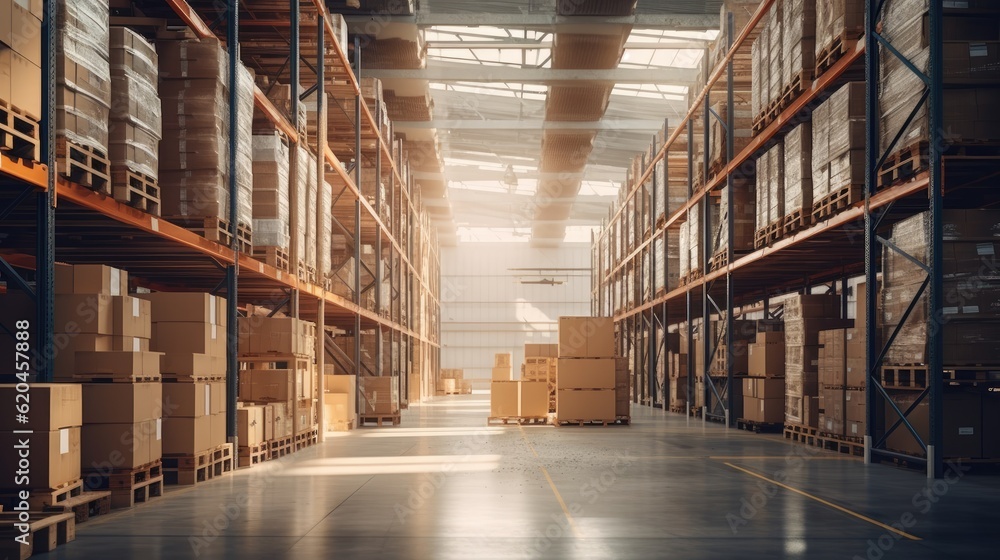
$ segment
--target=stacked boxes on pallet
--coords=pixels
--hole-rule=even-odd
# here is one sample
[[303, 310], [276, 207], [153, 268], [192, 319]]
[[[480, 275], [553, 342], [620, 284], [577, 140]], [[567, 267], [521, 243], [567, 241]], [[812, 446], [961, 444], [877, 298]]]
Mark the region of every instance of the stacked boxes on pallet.
[[399, 376], [362, 376], [357, 379], [361, 388], [363, 410], [361, 414], [362, 422], [367, 419], [391, 418], [393, 424], [398, 424], [400, 416], [399, 383]]
[[824, 219], [837, 209], [858, 200], [865, 180], [866, 94], [864, 82], [851, 82], [838, 89], [824, 102], [814, 109], [812, 116], [812, 156], [813, 214], [815, 222]]
[[813, 203], [812, 160], [812, 125], [808, 122], [803, 122], [788, 132], [783, 141], [784, 160], [783, 173], [783, 222], [782, 234], [794, 232], [811, 224]]
[[[951, 143], [966, 141], [988, 141], [1000, 139], [1000, 116], [992, 108], [1000, 103], [1000, 70], [995, 62], [1000, 48], [1000, 11], [996, 2], [982, 1], [949, 2], [943, 25], [944, 75], [943, 106], [946, 136]], [[915, 118], [903, 130], [903, 125], [925, 90], [923, 79], [911, 70], [909, 64], [926, 73], [929, 62], [929, 42], [927, 20], [928, 0], [890, 0], [885, 3], [881, 25], [882, 34], [909, 63], [905, 64], [889, 49], [880, 49], [880, 153], [887, 151], [892, 141], [902, 129], [901, 135], [892, 150], [900, 159], [889, 159], [880, 171], [880, 184], [888, 185], [923, 167], [918, 153], [926, 153], [926, 147], [920, 145], [928, 141], [928, 103], [920, 105]]]
[[668, 373], [669, 381], [670, 409], [675, 412], [686, 411], [688, 407], [688, 384], [689, 380], [688, 361], [688, 341], [686, 323], [677, 325], [677, 331], [669, 334], [673, 335], [667, 341], [672, 341], [668, 351]]
[[[12, 145], [7, 148], [21, 148], [21, 155], [33, 160], [41, 160], [37, 125], [42, 116], [42, 74], [41, 70], [42, 48], [42, 21], [44, 16], [41, 3], [7, 0], [0, 3], [0, 55], [0, 115], [6, 114], [7, 119], [0, 119], [0, 125], [4, 125], [5, 132], [31, 129], [32, 133], [25, 135], [23, 144]], [[14, 123], [26, 125], [24, 129]], [[14, 113], [8, 113], [12, 108]]]
[[472, 388], [472, 381], [464, 378], [464, 370], [451, 368], [446, 368], [441, 370], [440, 377], [438, 384], [439, 392], [444, 395], [457, 394], [471, 394]]
[[759, 249], [774, 239], [774, 228], [780, 224], [785, 214], [784, 201], [784, 172], [785, 160], [783, 144], [779, 141], [757, 159], [756, 192], [755, 248]]
[[187, 484], [202, 482], [233, 468], [233, 451], [226, 439], [227, 305], [225, 299], [204, 293], [178, 293], [158, 292], [141, 295], [151, 305], [153, 338], [151, 347], [162, 353], [160, 364], [163, 375], [163, 440], [164, 472], [168, 483]]
[[[109, 4], [101, 0], [82, 0], [78, 2], [58, 3], [56, 29], [56, 116], [57, 154], [62, 161], [60, 173], [83, 182], [85, 186], [110, 194], [107, 156], [109, 111], [111, 103], [111, 77], [109, 63]], [[78, 167], [70, 167], [70, 159], [85, 163]]]
[[268, 441], [271, 458], [279, 457], [298, 448], [300, 443], [312, 441], [313, 431], [319, 432], [315, 419], [317, 372], [313, 362], [316, 351], [316, 329], [313, 323], [290, 317], [271, 317], [258, 315], [239, 318], [239, 353], [242, 366], [239, 378], [239, 401], [272, 406], [272, 439]]
[[[32, 383], [27, 393], [18, 390], [17, 384], [0, 384], [0, 398], [11, 407], [0, 421], [0, 442], [7, 451], [0, 455], [0, 468], [7, 474], [0, 485], [0, 499], [5, 507], [10, 508], [23, 499], [18, 493], [30, 488], [30, 503], [32, 510], [38, 510], [81, 492], [81, 449], [82, 395], [81, 386], [77, 384], [52, 384]], [[19, 422], [14, 413], [14, 403], [30, 403], [30, 412], [25, 423]], [[24, 469], [24, 458], [18, 451], [25, 440], [30, 451], [30, 469]]]
[[820, 391], [819, 431], [826, 435], [860, 438], [866, 434], [866, 394], [865, 355], [866, 347], [863, 329], [849, 328], [823, 331], [819, 333], [820, 350], [818, 359]]
[[748, 345], [747, 350], [748, 377], [743, 380], [743, 419], [753, 422], [764, 424], [780, 424], [784, 422], [785, 408], [785, 344], [784, 333], [779, 331], [757, 332], [755, 342]]
[[253, 254], [268, 264], [285, 271], [289, 271], [289, 185], [289, 152], [286, 140], [276, 132], [268, 135], [254, 135], [252, 139], [252, 151], [253, 155], [252, 170], [253, 189], [252, 204], [254, 244]]
[[752, 46], [752, 109], [754, 116], [755, 128], [758, 132], [773, 119], [775, 109], [781, 109], [797, 95], [809, 87], [815, 71], [816, 13], [816, 2], [809, 0], [778, 0], [768, 12], [759, 36]]
[[819, 331], [852, 327], [854, 322], [840, 319], [841, 297], [831, 294], [818, 295], [797, 295], [784, 300], [785, 356], [785, 423], [814, 428], [818, 428], [819, 404]]
[[159, 216], [158, 161], [158, 147], [162, 134], [161, 106], [157, 90], [158, 60], [155, 48], [141, 36], [128, 28], [113, 27], [110, 34], [111, 103], [109, 133], [109, 154], [112, 176], [112, 193], [116, 199]]
[[817, 71], [817, 75], [828, 68], [851, 47], [850, 42], [862, 36], [864, 32], [865, 0], [828, 0], [816, 3], [816, 30], [815, 51]]
[[[252, 147], [253, 77], [245, 67], [238, 65], [236, 92], [238, 127], [236, 131], [229, 131], [228, 54], [218, 39], [198, 39], [189, 32], [160, 32], [156, 44], [159, 57], [159, 94], [162, 100], [163, 134], [159, 153], [162, 214], [227, 246], [229, 222], [234, 220], [239, 227], [240, 249], [248, 252], [252, 225]], [[238, 196], [236, 216], [229, 216], [229, 142], [237, 141], [236, 179]]]
[[525, 381], [542, 381], [546, 382], [549, 398], [549, 411], [554, 413], [556, 401], [556, 388], [558, 373], [558, 344], [529, 344], [524, 346], [525, 363], [521, 378]]
[[559, 422], [590, 421], [610, 422], [616, 420], [616, 397], [615, 392], [616, 376], [614, 323], [611, 318], [599, 317], [560, 317], [558, 326], [559, 334], [559, 359], [557, 384], [556, 417]]
[[491, 418], [513, 418], [519, 416], [519, 393], [518, 382], [513, 380], [512, 365], [512, 353], [496, 353], [491, 376]]
[[333, 375], [333, 366], [326, 366], [325, 378], [324, 411], [325, 431], [348, 431], [357, 427], [357, 377], [353, 375]]
[[734, 178], [732, 187], [728, 185], [723, 187], [720, 192], [719, 215], [719, 231], [716, 246], [716, 254], [729, 248], [729, 223], [728, 219], [729, 209], [729, 190], [732, 188], [733, 204], [733, 241], [732, 250], [735, 255], [754, 250], [755, 216], [755, 207], [752, 180]]

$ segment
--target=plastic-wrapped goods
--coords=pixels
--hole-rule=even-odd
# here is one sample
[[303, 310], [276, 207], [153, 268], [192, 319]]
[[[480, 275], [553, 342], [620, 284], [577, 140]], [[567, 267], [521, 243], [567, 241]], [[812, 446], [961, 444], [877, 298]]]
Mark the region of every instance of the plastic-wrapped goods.
[[780, 142], [765, 153], [769, 160], [768, 163], [768, 223], [772, 223], [785, 216], [784, 199], [784, 187], [785, 183], [784, 174], [784, 145]]
[[691, 243], [690, 232], [690, 222], [683, 222], [680, 227], [679, 240], [680, 247], [678, 264], [678, 268], [680, 276], [685, 276], [689, 274], [691, 270], [690, 243]]
[[666, 285], [667, 292], [678, 288], [680, 261], [682, 257], [680, 231], [673, 229], [668, 229], [665, 234], [666, 238], [666, 264], [667, 268]]
[[784, 148], [784, 214], [789, 215], [796, 211], [801, 211], [803, 216], [809, 216], [812, 210], [813, 197], [811, 176], [812, 170], [811, 158], [812, 154], [812, 128], [810, 122], [804, 122], [791, 130], [785, 137], [783, 142]]
[[769, 40], [767, 64], [769, 68], [768, 75], [767, 94], [766, 98], [769, 103], [780, 98], [785, 83], [782, 72], [785, 54], [783, 48], [785, 31], [782, 26], [784, 2], [780, 0], [773, 4], [768, 13], [766, 22]]
[[[294, 208], [290, 207], [290, 211], [295, 214], [296, 229], [290, 232], [291, 240], [297, 247], [299, 263], [289, 263], [293, 268], [306, 263], [306, 233], [308, 217], [307, 211], [309, 207], [308, 196], [308, 168], [310, 161], [308, 149], [298, 144], [289, 149], [297, 152], [297, 180], [295, 184], [290, 183], [289, 188], [296, 188], [296, 204]], [[292, 221], [290, 216], [290, 229]]]
[[[253, 135], [252, 142], [253, 205], [253, 219], [272, 219], [282, 221], [287, 225], [289, 220], [289, 148], [283, 137], [276, 133], [265, 135]], [[267, 243], [258, 243], [258, 245], [270, 245]]]
[[57, 3], [56, 26], [56, 131], [58, 137], [79, 145], [91, 147], [105, 153], [108, 146], [108, 126], [111, 101], [111, 79], [109, 57], [109, 4], [100, 0], [80, 0]]
[[764, 100], [763, 99], [763, 84], [767, 82], [764, 76], [766, 65], [762, 63], [762, 52], [766, 54], [766, 47], [768, 39], [765, 35], [765, 26], [761, 25], [761, 31], [756, 40], [754, 40], [751, 46], [751, 111], [754, 118], [758, 117], [763, 111]]
[[770, 167], [769, 163], [770, 159], [766, 153], [758, 158], [756, 162], [755, 193], [755, 230], [760, 230], [769, 225], [769, 196], [768, 191], [769, 187]]
[[[725, 102], [721, 102], [714, 105], [712, 109], [720, 118], [710, 117], [710, 163], [711, 167], [720, 166], [728, 160], [727, 135], [724, 123], [728, 123], [729, 110]], [[751, 142], [752, 114], [748, 101], [744, 95], [734, 95], [733, 133], [734, 137], [733, 151], [735, 157]]]
[[158, 176], [158, 146], [162, 133], [161, 105], [156, 87], [158, 59], [154, 47], [141, 36], [128, 28], [114, 27], [110, 32], [111, 107], [110, 111], [108, 152], [113, 170], [129, 170], [146, 176], [155, 181]]
[[252, 73], [240, 63], [238, 67], [236, 83], [237, 87], [236, 101], [238, 105], [237, 114], [237, 126], [236, 137], [237, 141], [236, 164], [236, 179], [238, 192], [236, 220], [238, 224], [248, 226], [252, 225], [252, 199], [253, 193], [252, 148], [254, 101], [254, 94], [255, 86]]
[[332, 270], [331, 245], [332, 247], [333, 225], [332, 210], [333, 188], [329, 182], [324, 181], [321, 196], [318, 202], [321, 213], [321, 227], [319, 230], [323, 238], [322, 246], [325, 247], [325, 251], [318, 255], [318, 266], [321, 277], [327, 278]]
[[651, 295], [650, 268], [651, 262], [648, 248], [642, 252], [642, 270], [640, 282], [642, 301], [648, 301]]
[[690, 267], [691, 271], [703, 271], [704, 259], [702, 250], [703, 228], [701, 221], [702, 214], [701, 207], [706, 202], [705, 198], [697, 203], [688, 211], [689, 243], [688, 247]]
[[842, 37], [847, 40], [852, 40], [861, 36], [864, 32], [865, 0], [824, 0], [815, 3], [816, 17], [816, 30], [815, 53], [817, 57]]
[[[733, 186], [733, 251], [748, 251], [754, 249], [754, 236], [756, 216], [752, 181], [733, 179]], [[720, 250], [728, 247], [728, 216], [729, 212], [728, 195], [730, 187], [726, 186], [721, 191], [719, 207], [719, 235], [718, 246]]]
[[664, 273], [664, 260], [666, 257], [664, 243], [664, 236], [659, 236], [654, 239], [653, 246], [653, 284], [652, 288], [654, 294], [664, 291], [666, 288]]
[[317, 222], [315, 211], [318, 201], [319, 188], [316, 156], [307, 151], [307, 166], [305, 173], [307, 179], [305, 200], [306, 204], [304, 215], [305, 232], [306, 240], [304, 256], [306, 266], [315, 271], [317, 270], [318, 260], [316, 240], [317, 240]]
[[782, 88], [786, 89], [793, 86], [797, 79], [808, 80], [812, 78], [815, 67], [816, 15], [816, 0], [783, 0], [782, 5], [781, 26], [782, 40]]

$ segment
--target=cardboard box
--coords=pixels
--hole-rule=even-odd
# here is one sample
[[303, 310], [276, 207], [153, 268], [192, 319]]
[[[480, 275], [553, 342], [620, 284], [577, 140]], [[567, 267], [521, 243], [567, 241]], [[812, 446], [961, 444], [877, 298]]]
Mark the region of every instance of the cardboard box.
[[54, 330], [60, 332], [113, 335], [115, 324], [113, 314], [112, 300], [109, 295], [96, 294], [55, 294]]
[[353, 375], [325, 375], [325, 391], [328, 393], [339, 393], [351, 395], [356, 395], [356, 387], [357, 377]]
[[237, 434], [238, 442], [241, 447], [249, 447], [257, 445], [265, 441], [264, 436], [264, 407], [255, 405], [241, 407], [237, 409]]
[[239, 349], [240, 353], [259, 354], [271, 353], [303, 355], [312, 357], [315, 353], [315, 324], [292, 318], [269, 318], [255, 316], [239, 319]]
[[162, 422], [162, 454], [181, 454], [188, 455], [208, 449], [211, 429], [210, 416], [201, 416], [197, 418], [173, 416], [175, 417], [163, 417]]
[[50, 431], [37, 431], [31, 434], [16, 434], [6, 431], [0, 431], [0, 445], [6, 452], [0, 454], [0, 470], [6, 473], [13, 473], [18, 470], [18, 454], [10, 451], [23, 440], [27, 440], [30, 451], [31, 468], [29, 481], [23, 487], [39, 490], [54, 488], [79, 479], [81, 474], [81, 428], [77, 426]]
[[519, 416], [524, 417], [546, 417], [549, 410], [549, 396], [547, 383], [544, 382], [518, 381], [519, 393]]
[[288, 401], [293, 397], [293, 370], [283, 369], [275, 370], [241, 370], [239, 380], [239, 400], [250, 402], [265, 402]]
[[558, 326], [559, 334], [559, 357], [592, 358], [611, 358], [615, 356], [615, 348], [614, 325], [613, 319], [605, 317], [560, 317]]
[[313, 381], [315, 374], [315, 368], [311, 367], [304, 369], [296, 369], [295, 373], [297, 380], [297, 393], [296, 398], [301, 399], [306, 398], [310, 399], [314, 398], [314, 385]]
[[445, 394], [457, 394], [459, 385], [458, 384], [459, 380], [451, 378], [441, 379], [442, 389]]
[[[755, 343], [747, 345], [748, 353], [748, 375], [753, 376], [780, 376], [784, 375], [784, 342], [778, 343]], [[758, 333], [761, 334], [783, 334], [781, 333]]]
[[130, 296], [112, 296], [113, 335], [135, 337], [147, 339], [151, 337], [151, 318], [149, 302]]
[[82, 385], [83, 409], [83, 417], [84, 425], [97, 424], [134, 424], [154, 420], [161, 417], [163, 401], [163, 385], [158, 382], [146, 382], [144, 383], [86, 383]]
[[558, 389], [615, 389], [615, 359], [595, 358], [588, 359], [570, 358], [559, 358], [557, 385]]
[[508, 367], [496, 367], [492, 368], [492, 381], [509, 381], [513, 379], [512, 371], [512, 367], [506, 366]]
[[140, 338], [131, 336], [106, 335], [87, 333], [57, 333], [57, 339], [59, 334], [65, 335], [57, 344], [61, 351], [56, 355], [57, 362], [64, 352], [68, 358], [67, 362], [72, 369], [72, 354], [78, 351], [113, 351], [146, 352], [150, 351], [148, 338]]
[[[12, 48], [13, 44], [12, 31], [12, 18], [8, 15], [12, 12], [13, 0], [0, 0], [0, 16], [7, 16], [9, 17], [0, 17], [0, 44]], [[0, 51], [7, 50], [0, 48]], [[8, 99], [6, 96], [2, 99]]]
[[71, 276], [72, 294], [85, 295], [100, 294], [114, 296], [127, 295], [128, 283], [128, 275], [126, 271], [117, 269], [104, 265], [74, 265], [70, 268], [62, 267], [56, 267], [56, 274], [64, 277], [61, 279], [57, 278], [57, 286], [63, 288], [69, 285], [66, 275]]
[[75, 352], [75, 373], [79, 375], [112, 375], [146, 377], [155, 377], [160, 375], [160, 353], [156, 352]]
[[743, 399], [743, 409], [744, 419], [762, 423], [782, 423], [784, 420], [784, 398], [760, 398], [751, 396], [744, 394]]
[[227, 372], [227, 361], [225, 357], [213, 356], [208, 354], [172, 351], [161, 354], [160, 365], [161, 373], [170, 375], [191, 377], [212, 376], [225, 376]]
[[226, 413], [220, 413], [209, 416], [210, 420], [210, 430], [208, 446], [207, 448], [213, 448], [227, 442], [227, 431], [226, 433], [227, 424]]
[[299, 402], [296, 410], [297, 420], [297, 432], [301, 433], [312, 428], [316, 424], [315, 419], [315, 411], [312, 400], [304, 400]]
[[265, 405], [261, 405], [264, 411], [264, 423], [263, 427], [264, 433], [264, 441], [270, 441], [275, 439], [274, 432], [274, 426], [275, 408], [273, 404], [267, 404]]
[[272, 439], [279, 439], [288, 437], [292, 435], [291, 414], [289, 404], [284, 402], [276, 402], [269, 405], [273, 408], [272, 423]]
[[512, 353], [496, 353], [495, 358], [494, 367], [512, 367]]
[[152, 328], [151, 347], [156, 351], [167, 353], [187, 353], [206, 354], [222, 358], [226, 357], [227, 344], [226, 339], [226, 329], [218, 325], [199, 322], [155, 322]]
[[519, 382], [507, 380], [505, 381], [495, 381], [491, 382], [491, 406], [490, 418], [502, 418], [517, 417], [519, 414]]
[[[18, 393], [15, 384], [0, 384], [0, 400], [9, 414], [0, 415], [0, 431], [28, 430], [41, 431], [52, 431], [67, 427], [82, 425], [82, 390], [79, 384], [41, 383], [31, 383], [27, 393]], [[28, 423], [23, 424], [16, 421], [14, 413], [21, 404], [29, 404]], [[22, 398], [17, 395], [26, 395]]]
[[356, 398], [353, 394], [335, 393], [326, 393], [324, 396], [324, 419], [326, 431], [345, 431], [351, 429], [355, 426], [356, 418]]
[[[11, 83], [12, 79], [11, 74], [13, 67], [12, 59], [14, 55], [12, 50], [0, 46], [0, 94], [1, 98], [7, 100], [11, 99]], [[0, 28], [6, 23], [9, 26], [9, 20], [6, 22], [0, 21]], [[3, 30], [0, 30], [0, 34], [2, 34]], [[9, 28], [7, 31], [9, 37]], [[0, 0], [1, 3], [5, 0]]]
[[785, 392], [785, 379], [780, 377], [778, 378], [743, 378], [743, 392], [744, 396], [751, 396], [756, 398], [777, 399], [783, 399]]
[[41, 97], [42, 93], [42, 74], [40, 66], [17, 52], [11, 51], [9, 55], [10, 67], [10, 103], [31, 117], [40, 119], [42, 115]]
[[383, 376], [381, 377], [363, 377], [359, 378], [363, 395], [364, 414], [397, 414], [399, 410], [399, 378], [394, 376]]
[[210, 406], [211, 414], [225, 413], [227, 409], [227, 403], [226, 382], [224, 381], [209, 382], [210, 388]]
[[421, 379], [419, 373], [412, 373], [408, 375], [407, 384], [408, 391], [407, 398], [408, 403], [419, 403], [421, 400]]
[[554, 358], [558, 357], [558, 344], [529, 344], [525, 344], [525, 358], [534, 357], [550, 357]]
[[573, 390], [561, 389], [557, 391], [556, 415], [559, 421], [592, 420], [604, 420], [611, 421], [615, 420], [615, 390]]
[[157, 292], [136, 296], [151, 302], [152, 322], [199, 322], [218, 325], [224, 328], [227, 324], [227, 313], [226, 300], [206, 293], [181, 293]]
[[154, 445], [153, 442], [161, 442], [157, 428], [158, 420], [154, 419], [141, 422], [129, 423], [85, 424], [82, 429], [81, 457], [83, 468], [100, 470], [102, 465], [112, 464], [117, 469], [130, 469], [144, 466], [162, 457], [159, 451], [154, 459], [152, 449], [162, 450], [162, 445]]
[[164, 418], [184, 417], [197, 418], [213, 414], [213, 388], [211, 383], [197, 382], [199, 383], [162, 383], [162, 414]]
[[5, 20], [9, 16], [8, 33], [7, 41], [3, 41], [3, 26], [0, 24], [0, 40], [11, 47], [15, 52], [37, 67], [42, 66], [42, 24], [40, 19], [32, 14], [30, 10], [14, 2], [0, 2], [0, 8], [7, 4], [11, 10], [2, 12]]

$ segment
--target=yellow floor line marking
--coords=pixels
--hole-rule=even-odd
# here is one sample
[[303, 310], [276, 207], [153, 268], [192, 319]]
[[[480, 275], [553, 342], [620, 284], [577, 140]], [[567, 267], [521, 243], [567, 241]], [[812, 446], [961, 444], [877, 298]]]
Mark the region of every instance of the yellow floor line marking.
[[725, 465], [776, 485], [785, 489], [816, 501], [827, 506], [897, 534], [908, 539], [918, 541], [923, 539], [878, 521], [803, 491], [768, 478], [749, 470], [735, 465], [726, 461]]
[[[781, 456], [708, 456], [708, 459], [719, 460], [739, 460], [743, 459], [752, 460], [779, 459], [788, 460], [786, 455]], [[800, 457], [805, 460], [832, 460], [855, 461], [859, 460], [861, 458], [849, 456], [816, 456], [812, 457]]]
[[[569, 525], [572, 530], [575, 537], [582, 538], [582, 534], [578, 528], [564, 500], [547, 470], [543, 465], [539, 464], [539, 467], [545, 477], [567, 520]], [[523, 428], [519, 425], [518, 427], [523, 440], [536, 459], [540, 458], [538, 454], [527, 438]]]

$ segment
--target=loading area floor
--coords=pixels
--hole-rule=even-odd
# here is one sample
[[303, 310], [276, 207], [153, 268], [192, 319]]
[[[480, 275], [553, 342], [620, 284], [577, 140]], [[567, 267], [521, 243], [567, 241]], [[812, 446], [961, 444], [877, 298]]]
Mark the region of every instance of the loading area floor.
[[864, 466], [860, 460], [791, 443], [780, 436], [750, 434], [644, 407], [634, 407], [632, 426], [487, 426], [489, 395], [438, 397], [404, 412], [402, 425], [332, 434], [325, 443], [193, 488], [168, 491], [166, 496], [132, 510], [97, 518], [79, 527], [75, 541], [39, 558], [141, 558], [145, 560], [184, 558], [411, 558], [415, 559], [550, 558], [799, 558], [926, 559], [992, 557], [1000, 544], [1000, 477], [966, 472], [957, 464], [944, 480], [929, 482], [923, 474], [886, 465]]

